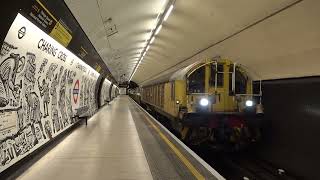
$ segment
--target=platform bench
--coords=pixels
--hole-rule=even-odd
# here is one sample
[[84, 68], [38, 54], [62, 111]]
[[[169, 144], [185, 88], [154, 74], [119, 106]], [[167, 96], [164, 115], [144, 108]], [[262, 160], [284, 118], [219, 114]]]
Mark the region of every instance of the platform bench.
[[88, 106], [85, 106], [75, 109], [76, 111], [75, 115], [72, 117], [74, 120], [78, 119], [82, 120], [80, 119], [84, 119], [86, 123], [87, 126], [87, 121], [89, 116], [90, 116], [89, 112], [89, 108]]

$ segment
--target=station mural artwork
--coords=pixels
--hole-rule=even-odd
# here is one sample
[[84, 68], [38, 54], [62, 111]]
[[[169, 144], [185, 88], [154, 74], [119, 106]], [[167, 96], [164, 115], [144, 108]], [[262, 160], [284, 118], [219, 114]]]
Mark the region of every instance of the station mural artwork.
[[102, 106], [108, 102], [108, 101], [110, 102], [111, 100], [109, 91], [110, 91], [111, 86], [111, 82], [107, 79], [105, 79], [102, 85], [101, 89], [100, 102], [100, 106]]
[[98, 78], [99, 74], [73, 54], [42, 31], [23, 16], [18, 14], [9, 31], [1, 48], [0, 57], [0, 172], [1, 172], [27, 155], [65, 130], [75, 123], [72, 118], [77, 108], [84, 106], [88, 106], [91, 114], [95, 113], [97, 107], [94, 95], [96, 82]]

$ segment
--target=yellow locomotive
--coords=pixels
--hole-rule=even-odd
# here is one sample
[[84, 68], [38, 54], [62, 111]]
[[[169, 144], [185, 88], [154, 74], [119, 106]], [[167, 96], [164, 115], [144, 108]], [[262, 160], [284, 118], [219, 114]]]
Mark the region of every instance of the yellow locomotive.
[[141, 101], [148, 109], [169, 119], [171, 125], [178, 133], [182, 140], [190, 144], [199, 144], [205, 142], [215, 147], [230, 146], [238, 148], [258, 139], [260, 135], [259, 128], [254, 122], [256, 119], [256, 113], [263, 113], [261, 102], [262, 93], [261, 88], [261, 81], [257, 94], [253, 94], [253, 82], [248, 73], [243, 66], [239, 65], [228, 60], [207, 60], [194, 63], [174, 73], [167, 82], [142, 87], [141, 92]]

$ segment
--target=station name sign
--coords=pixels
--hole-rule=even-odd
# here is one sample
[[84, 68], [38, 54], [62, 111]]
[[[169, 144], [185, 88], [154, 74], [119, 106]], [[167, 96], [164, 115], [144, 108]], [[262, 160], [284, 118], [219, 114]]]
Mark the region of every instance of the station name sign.
[[[54, 46], [48, 42], [44, 39], [42, 37], [38, 43], [38, 49], [41, 50], [54, 57], [56, 57], [57, 54], [57, 58], [65, 62], [67, 58], [67, 54], [62, 51], [63, 50], [59, 51], [58, 48]], [[59, 53], [56, 52], [60, 51], [59, 52]]]

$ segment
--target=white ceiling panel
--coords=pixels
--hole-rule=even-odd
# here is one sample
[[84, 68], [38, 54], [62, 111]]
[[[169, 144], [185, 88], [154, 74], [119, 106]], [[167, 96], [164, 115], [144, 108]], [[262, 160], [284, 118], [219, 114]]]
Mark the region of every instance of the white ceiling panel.
[[[296, 0], [279, 0], [275, 1], [265, 0], [244, 0], [240, 1], [224, 0], [176, 0], [173, 10], [167, 21], [163, 22], [163, 26], [131, 80], [141, 84], [146, 84], [161, 76], [172, 73], [178, 69], [191, 63], [206, 58], [210, 58], [218, 55], [243, 64], [259, 74], [262, 79], [271, 79], [289, 77], [295, 77], [311, 75], [320, 75], [318, 63], [320, 44], [320, 22], [318, 22], [320, 2], [316, 0], [304, 0], [245, 30], [226, 40], [225, 38], [266, 17], [298, 1]], [[163, 0], [154, 0], [150, 1], [142, 0], [80, 0], [76, 1], [66, 0], [67, 4], [81, 25], [117, 80], [128, 80], [139, 58], [139, 54], [145, 46], [145, 40], [150, 37], [150, 30], [156, 27], [156, 18], [159, 13], [164, 11], [167, 1]], [[115, 24], [119, 32], [107, 38], [105, 28], [110, 26], [110, 24]], [[111, 22], [107, 18], [113, 18]]]
[[[78, 1], [70, 0], [64, 0], [88, 36], [102, 58], [109, 68], [112, 73], [118, 81], [128, 80], [135, 66], [131, 65], [137, 63], [137, 58], [145, 44], [145, 40], [149, 38], [151, 29], [155, 27], [158, 14], [163, 11], [167, 2], [166, 0], [154, 0], [150, 1], [142, 0], [76, 0]], [[110, 36], [107, 36], [108, 29], [115, 26], [118, 32]]]

